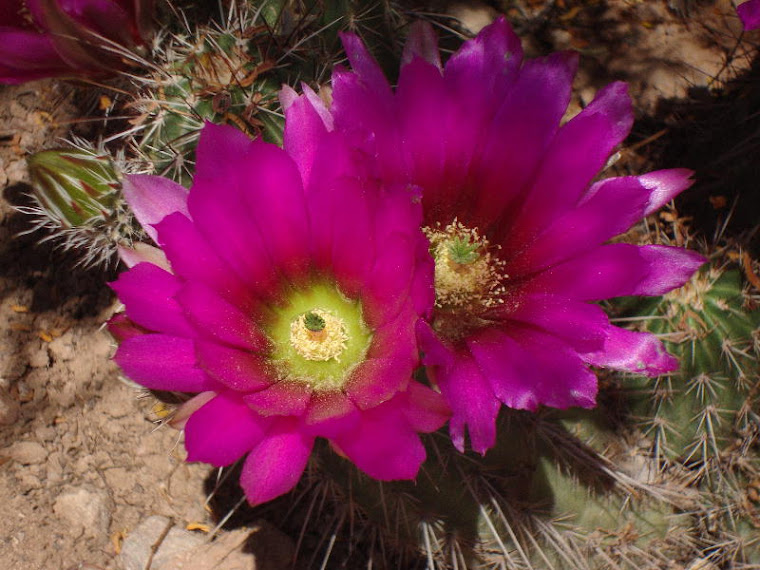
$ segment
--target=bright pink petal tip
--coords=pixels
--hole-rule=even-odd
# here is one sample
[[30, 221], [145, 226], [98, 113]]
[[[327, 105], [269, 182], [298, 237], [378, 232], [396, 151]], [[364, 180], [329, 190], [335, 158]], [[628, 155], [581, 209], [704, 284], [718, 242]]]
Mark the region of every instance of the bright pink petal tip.
[[749, 0], [744, 2], [737, 7], [737, 13], [744, 27], [744, 29], [750, 31], [760, 27], [760, 0]]
[[188, 215], [187, 204], [188, 191], [180, 185], [162, 177], [146, 175], [129, 175], [124, 178], [122, 186], [125, 199], [143, 228], [153, 240], [157, 242], [157, 233], [154, 226], [167, 216], [176, 212]]
[[313, 439], [300, 433], [292, 420], [281, 420], [269, 429], [266, 435], [248, 456], [243, 467], [240, 482], [250, 505], [257, 505], [271, 500], [291, 490], [299, 480], [306, 466], [313, 444]]

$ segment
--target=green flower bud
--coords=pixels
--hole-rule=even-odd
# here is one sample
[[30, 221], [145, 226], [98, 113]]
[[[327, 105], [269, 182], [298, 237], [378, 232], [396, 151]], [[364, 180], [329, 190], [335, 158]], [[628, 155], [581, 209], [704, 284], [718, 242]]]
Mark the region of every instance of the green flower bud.
[[72, 148], [65, 148], [42, 151], [34, 154], [27, 159], [35, 197], [51, 218], [59, 221], [62, 227], [79, 227], [97, 220], [105, 220], [111, 217], [115, 209], [120, 185], [120, 176], [111, 158], [88, 149]]

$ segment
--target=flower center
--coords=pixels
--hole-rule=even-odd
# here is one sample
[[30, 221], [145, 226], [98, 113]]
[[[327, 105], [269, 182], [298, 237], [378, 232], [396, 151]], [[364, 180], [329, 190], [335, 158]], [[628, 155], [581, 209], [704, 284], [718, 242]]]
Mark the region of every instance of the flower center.
[[285, 303], [274, 308], [273, 317], [265, 328], [272, 342], [273, 349], [268, 358], [282, 381], [291, 381], [305, 384], [315, 391], [331, 391], [341, 389], [349, 379], [353, 370], [364, 360], [372, 340], [372, 333], [363, 321], [361, 303], [346, 297], [332, 284], [318, 283], [307, 289], [292, 292]]
[[339, 361], [340, 355], [346, 350], [348, 337], [344, 321], [322, 309], [313, 309], [312, 311], [302, 314], [292, 321], [290, 328], [290, 342], [294, 350], [305, 359], [312, 361], [327, 361], [332, 359]]
[[473, 310], [490, 308], [502, 303], [505, 290], [502, 282], [508, 277], [503, 272], [504, 263], [489, 251], [490, 245], [487, 239], [479, 235], [477, 228], [468, 228], [456, 220], [443, 229], [422, 228], [430, 243], [430, 249], [435, 261], [435, 278], [436, 306], [451, 309], [465, 308]]

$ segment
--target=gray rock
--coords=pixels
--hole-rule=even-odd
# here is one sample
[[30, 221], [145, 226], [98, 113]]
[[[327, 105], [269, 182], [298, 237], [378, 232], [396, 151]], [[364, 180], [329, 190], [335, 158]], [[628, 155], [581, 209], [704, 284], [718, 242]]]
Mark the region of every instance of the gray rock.
[[3, 455], [6, 455], [23, 465], [29, 465], [38, 464], [44, 462], [48, 454], [47, 450], [37, 442], [29, 441], [24, 441], [16, 443], [9, 447]]
[[212, 542], [206, 542], [168, 560], [160, 566], [156, 566], [156, 570], [281, 570], [292, 567], [294, 548], [292, 540], [274, 527], [263, 522], [251, 528], [243, 528], [221, 534]]
[[58, 496], [53, 506], [53, 510], [56, 515], [74, 528], [78, 528], [85, 536], [105, 539], [108, 535], [113, 506], [113, 502], [108, 493], [104, 490], [91, 487], [77, 487], [65, 491]]
[[151, 516], [146, 519], [127, 535], [123, 543], [120, 555], [120, 562], [123, 570], [143, 570], [147, 567], [149, 560], [151, 569], [161, 568], [169, 560], [183, 553], [191, 550], [204, 542], [203, 537], [174, 526], [169, 518], [161, 516]]

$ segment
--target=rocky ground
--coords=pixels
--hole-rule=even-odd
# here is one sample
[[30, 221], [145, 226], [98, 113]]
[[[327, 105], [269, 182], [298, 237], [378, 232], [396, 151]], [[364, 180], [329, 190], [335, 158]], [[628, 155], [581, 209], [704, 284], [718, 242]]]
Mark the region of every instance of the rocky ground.
[[[167, 412], [164, 404], [122, 377], [110, 358], [114, 346], [102, 326], [119, 308], [106, 284], [116, 273], [75, 267], [76, 258], [55, 249], [51, 243], [38, 244], [40, 234], [19, 235], [30, 228], [28, 218], [14, 210], [28, 189], [24, 155], [52, 145], [68, 132], [81, 110], [75, 87], [55, 82], [37, 82], [17, 87], [0, 87], [0, 226], [0, 567], [10, 569], [157, 569], [252, 568], [277, 570], [290, 567], [298, 537], [285, 534], [270, 522], [249, 517], [243, 525], [214, 532], [218, 523], [242, 495], [227, 504], [207, 500], [219, 473], [206, 465], [185, 463], [182, 434], [161, 423]], [[597, 89], [613, 79], [629, 80], [639, 121], [621, 163], [623, 169], [677, 165], [678, 155], [667, 154], [661, 143], [669, 137], [673, 100], [701, 101], [750, 68], [759, 35], [742, 36], [730, 2], [679, 2], [622, 0], [575, 2], [511, 2], [509, 16], [517, 23], [530, 53], [541, 54], [553, 49], [578, 49], [583, 55], [574, 109], [590, 101]], [[465, 14], [473, 27], [492, 16], [492, 8], [469, 9]], [[669, 162], [662, 165], [652, 149], [657, 149]]]

